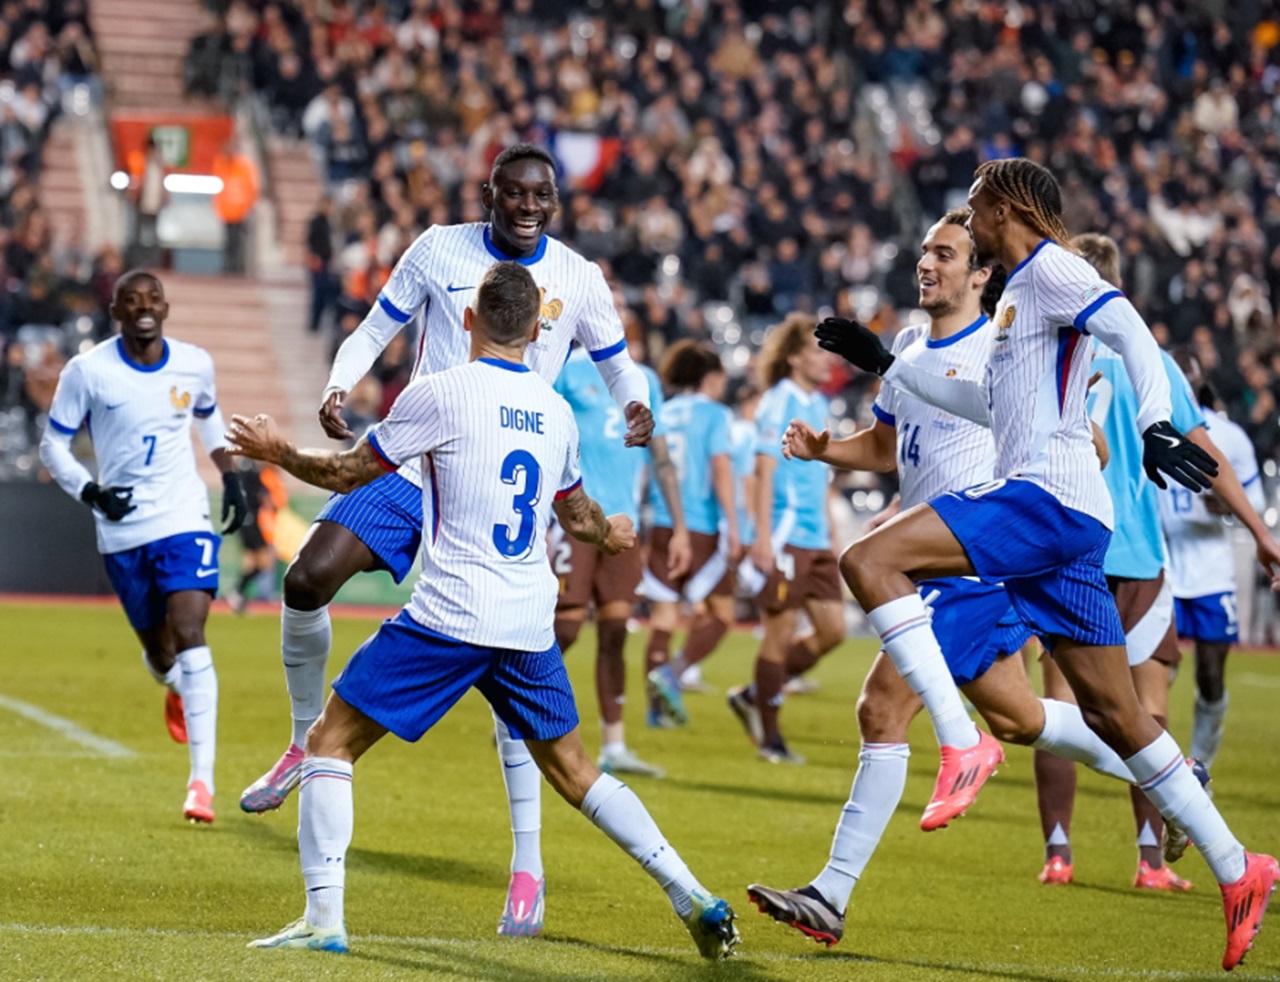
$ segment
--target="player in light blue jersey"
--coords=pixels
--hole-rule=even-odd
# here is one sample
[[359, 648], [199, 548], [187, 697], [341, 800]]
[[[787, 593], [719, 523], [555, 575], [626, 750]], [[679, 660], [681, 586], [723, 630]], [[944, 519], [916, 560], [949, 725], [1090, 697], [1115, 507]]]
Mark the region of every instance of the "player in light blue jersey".
[[[951, 675], [1002, 741], [1048, 748], [1124, 781], [1131, 779], [1121, 760], [1086, 725], [1076, 706], [1034, 696], [1018, 651], [1029, 634], [1001, 585], [968, 578], [932, 578], [918, 582]], [[849, 799], [840, 816], [826, 866], [806, 887], [784, 891], [753, 883], [747, 892], [761, 911], [829, 946], [841, 940], [848, 900], [901, 800], [907, 777], [909, 723], [924, 705], [916, 690], [930, 695], [920, 676], [929, 672], [927, 665], [905, 665], [903, 675], [882, 651], [865, 680], [856, 711], [862, 749]], [[784, 437], [784, 453], [849, 469], [898, 473], [903, 507], [909, 509], [947, 487], [990, 479], [996, 454], [990, 428], [942, 411], [885, 381], [874, 403], [874, 424], [842, 441], [795, 420]], [[957, 208], [927, 232], [917, 266], [920, 305], [930, 316], [928, 325], [903, 329], [894, 340], [893, 353], [919, 367], [953, 377], [982, 378], [994, 329], [987, 317], [1000, 293], [989, 266], [977, 265], [965, 226], [969, 210]], [[940, 744], [969, 747], [982, 737], [965, 714], [949, 717], [931, 712]]]
[[[1174, 595], [1165, 572], [1168, 559], [1160, 522], [1158, 490], [1143, 472], [1138, 426], [1139, 399], [1117, 353], [1094, 341], [1094, 366], [1098, 371], [1087, 404], [1092, 420], [1104, 433], [1112, 458], [1103, 473], [1115, 514], [1115, 529], [1102, 564], [1126, 634], [1126, 654], [1140, 702], [1160, 725], [1167, 727], [1168, 692], [1173, 670], [1181, 660], [1174, 629]], [[1036, 758], [1037, 797], [1046, 844], [1046, 861], [1040, 880], [1052, 884], [1072, 882], [1073, 856], [1069, 837], [1076, 778], [1073, 765], [1041, 754]], [[1220, 473], [1213, 479], [1214, 493], [1246, 509], [1253, 520], [1262, 554], [1280, 556], [1249, 502], [1228, 457], [1214, 445], [1186, 377], [1169, 353], [1159, 352], [1170, 385], [1173, 427], [1218, 460]], [[1133, 789], [1132, 798], [1139, 856], [1133, 884], [1136, 888], [1183, 892], [1193, 886], [1165, 864], [1162, 840], [1166, 835], [1163, 818], [1146, 796]], [[1104, 235], [1086, 234], [1073, 238], [1072, 244], [1108, 284], [1121, 289], [1119, 251], [1114, 241]], [[1050, 659], [1043, 659], [1045, 691], [1056, 699], [1072, 700], [1070, 688]], [[1168, 830], [1171, 856], [1185, 850], [1185, 837], [1176, 828]], [[1192, 501], [1191, 492], [1180, 487], [1177, 493]]]
[[[609, 555], [566, 534], [558, 525], [551, 526], [550, 560], [559, 583], [555, 631], [561, 650], [567, 655], [585, 620], [589, 606], [594, 605], [597, 634], [596, 685], [601, 717], [601, 750], [598, 764], [605, 773], [628, 773], [661, 778], [666, 772], [640, 758], [626, 744], [623, 716], [626, 677], [625, 654], [628, 620], [633, 612], [643, 564], [640, 549]], [[622, 411], [610, 397], [585, 349], [575, 348], [554, 386], [570, 405], [578, 425], [584, 481], [609, 514], [626, 514], [637, 526], [646, 458], [651, 459], [662, 496], [672, 496], [676, 516], [682, 514], [676, 475], [660, 428], [656, 430], [647, 450], [623, 445], [625, 425]], [[657, 416], [662, 405], [662, 389], [656, 373], [641, 364], [649, 383], [650, 407]], [[687, 565], [687, 537], [681, 520], [677, 526]]]
[[[131, 271], [116, 280], [110, 313], [120, 323], [120, 334], [73, 358], [62, 371], [40, 447], [40, 457], [62, 489], [94, 510], [98, 543], [110, 580], [143, 647], [143, 662], [154, 678], [167, 687], [164, 718], [175, 741], [188, 744], [191, 767], [183, 814], [191, 822], [212, 823], [218, 682], [204, 631], [211, 601], [217, 589], [219, 536], [212, 529], [207, 491], [196, 470], [191, 434], [193, 428], [223, 476], [223, 534], [239, 529], [247, 513], [247, 502], [224, 443], [211, 357], [201, 348], [162, 336], [169, 309], [159, 278], [145, 271]], [[70, 443], [82, 424], [89, 426], [98, 464], [97, 481], [73, 455]]]
[[[428, 227], [402, 256], [366, 318], [339, 348], [318, 415], [327, 435], [338, 440], [353, 437], [340, 416], [343, 400], [394, 336], [412, 319], [422, 320], [415, 376], [463, 364], [469, 354], [461, 318], [484, 273], [498, 260], [518, 261], [530, 271], [543, 294], [540, 338], [526, 349], [526, 364], [550, 383], [561, 372], [573, 340], [583, 343], [628, 424], [624, 439], [628, 446], [645, 445], [653, 428], [646, 379], [631, 360], [610, 290], [599, 267], [545, 233], [559, 206], [554, 161], [544, 149], [520, 143], [499, 153], [481, 194], [490, 222]], [[252, 813], [276, 809], [298, 784], [304, 735], [323, 705], [325, 671], [332, 635], [328, 604], [343, 584], [362, 571], [386, 569], [399, 581], [407, 574], [420, 550], [424, 496], [431, 494], [419, 466], [412, 464], [348, 495], [333, 496], [319, 515], [285, 574], [282, 614], [282, 657], [291, 704], [291, 740], [278, 762], [242, 793], [241, 808]], [[513, 912], [543, 912], [532, 900], [544, 880], [540, 848], [540, 783], [527, 751], [494, 720], [512, 820], [512, 878], [499, 928], [502, 933], [535, 933], [540, 927]]]
[[269, 417], [233, 418], [231, 435], [236, 452], [271, 461], [311, 484], [345, 492], [376, 480], [384, 473], [422, 456], [434, 494], [423, 524], [424, 567], [409, 605], [365, 642], [342, 671], [320, 718], [308, 733], [300, 792], [298, 838], [306, 891], [305, 914], [276, 935], [251, 942], [251, 948], [349, 950], [344, 920], [345, 860], [354, 826], [353, 764], [389, 732], [415, 743], [472, 687], [480, 690], [517, 739], [525, 739], [536, 762], [556, 791], [636, 860], [663, 889], [705, 959], [727, 958], [739, 939], [730, 905], [707, 893], [667, 841], [633, 791], [593, 766], [582, 744], [572, 689], [554, 635], [555, 580], [547, 563], [545, 537], [552, 509], [569, 532], [612, 553], [634, 547], [637, 538], [626, 514], [608, 517], [583, 489], [574, 416], [561, 397], [522, 361], [527, 346], [537, 341], [540, 298], [533, 278], [519, 263], [502, 262], [487, 271], [464, 318], [471, 340], [469, 363], [414, 380], [397, 399], [388, 416], [346, 453], [300, 450], [279, 438]]
[[[654, 488], [652, 545], [649, 563], [644, 572], [644, 590], [652, 605], [647, 679], [651, 699], [668, 720], [679, 726], [687, 721], [680, 685], [681, 673], [705, 659], [716, 648], [733, 621], [733, 567], [740, 549], [732, 464], [729, 456], [731, 415], [722, 402], [727, 376], [717, 350], [686, 338], [668, 348], [661, 366], [662, 379], [671, 396], [659, 414], [658, 424], [667, 442], [678, 478], [692, 556], [686, 572], [674, 576], [667, 558], [673, 534], [673, 517]], [[677, 625], [682, 600], [695, 607], [684, 649], [675, 661], [669, 661], [669, 640]]]
[[1173, 740], [1139, 703], [1127, 665], [1123, 628], [1101, 567], [1113, 526], [1110, 499], [1096, 461], [1085, 399], [1092, 355], [1086, 331], [1120, 351], [1139, 398], [1145, 472], [1163, 487], [1165, 474], [1195, 491], [1207, 488], [1217, 461], [1171, 426], [1169, 387], [1155, 342], [1133, 306], [1070, 248], [1062, 220], [1062, 191], [1052, 173], [1030, 160], [1018, 158], [985, 162], [978, 170], [969, 196], [971, 232], [980, 261], [997, 261], [1010, 271], [994, 320], [997, 329], [985, 379], [972, 381], [917, 370], [891, 355], [872, 331], [853, 321], [830, 319], [817, 328], [821, 344], [923, 399], [964, 418], [991, 425], [996, 447], [996, 480], [934, 497], [850, 546], [841, 559], [841, 571], [885, 644], [920, 660], [943, 660], [913, 580], [940, 575], [971, 575], [1002, 580], [1020, 615], [1049, 644], [1091, 727], [1116, 752], [1166, 819], [1187, 830], [1221, 887], [1227, 931], [1223, 968], [1233, 969], [1251, 946], [1280, 873], [1274, 857], [1247, 852], [1226, 824]]
[[[843, 599], [832, 544], [828, 513], [829, 469], [820, 462], [783, 458], [781, 437], [793, 419], [802, 419], [819, 431], [826, 428], [829, 413], [827, 399], [817, 390], [830, 376], [831, 362], [814, 338], [812, 318], [794, 313], [769, 332], [760, 355], [760, 372], [765, 391], [757, 410], [756, 497], [754, 505], [756, 540], [748, 558], [766, 581], [759, 595], [765, 632], [755, 665], [754, 682], [730, 690], [728, 702], [766, 762], [803, 763], [803, 757], [788, 748], [777, 725], [786, 677], [803, 674], [845, 638]], [[813, 626], [811, 633], [797, 637], [797, 612], [803, 606]]]

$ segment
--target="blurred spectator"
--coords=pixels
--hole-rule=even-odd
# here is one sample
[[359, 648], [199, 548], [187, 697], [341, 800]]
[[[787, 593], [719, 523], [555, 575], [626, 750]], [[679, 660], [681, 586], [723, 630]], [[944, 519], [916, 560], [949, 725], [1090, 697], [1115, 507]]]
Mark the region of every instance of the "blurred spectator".
[[134, 218], [127, 259], [128, 266], [159, 266], [160, 251], [157, 227], [159, 214], [167, 202], [168, 194], [164, 186], [167, 170], [153, 136], [148, 136], [144, 149], [132, 151], [128, 156], [127, 164], [130, 180], [128, 197], [133, 205]]
[[309, 323], [309, 330], [313, 333], [319, 332], [324, 315], [331, 310], [338, 294], [338, 285], [332, 269], [334, 234], [330, 218], [332, 210], [332, 197], [325, 193], [318, 202], [316, 211], [309, 220], [307, 236], [307, 262], [312, 286]]
[[224, 250], [223, 273], [242, 274], [246, 273], [246, 256], [249, 218], [256, 204], [259, 190], [259, 179], [256, 166], [249, 156], [239, 151], [233, 140], [228, 140], [212, 165], [212, 174], [223, 182], [222, 189], [214, 196], [214, 209], [224, 227]]

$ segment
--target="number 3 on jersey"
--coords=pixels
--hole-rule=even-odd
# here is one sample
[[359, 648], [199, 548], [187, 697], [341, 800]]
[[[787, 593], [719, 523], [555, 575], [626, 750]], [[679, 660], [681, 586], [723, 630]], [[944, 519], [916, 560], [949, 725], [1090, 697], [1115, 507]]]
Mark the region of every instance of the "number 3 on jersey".
[[501, 466], [500, 478], [504, 484], [517, 485], [523, 476], [523, 488], [514, 498], [511, 506], [519, 517], [519, 527], [513, 537], [509, 526], [505, 524], [494, 524], [492, 534], [493, 543], [501, 555], [511, 558], [518, 558], [528, 553], [531, 547], [536, 526], [535, 507], [539, 501], [540, 479], [540, 469], [536, 459], [527, 450], [516, 450], [508, 454]]

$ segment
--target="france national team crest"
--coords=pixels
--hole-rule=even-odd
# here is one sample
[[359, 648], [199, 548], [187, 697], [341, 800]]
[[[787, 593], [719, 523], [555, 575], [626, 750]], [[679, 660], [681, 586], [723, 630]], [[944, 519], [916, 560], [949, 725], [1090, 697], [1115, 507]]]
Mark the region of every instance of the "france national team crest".
[[564, 309], [564, 302], [558, 298], [546, 301], [547, 289], [543, 286], [540, 290], [542, 300], [540, 329], [545, 332], [550, 332], [553, 328], [553, 322], [559, 319]]
[[191, 396], [190, 392], [183, 392], [180, 394], [176, 385], [171, 387], [170, 394], [171, 402], [175, 410], [174, 416], [179, 417], [184, 416], [191, 403]]
[[1007, 340], [1009, 336], [1009, 332], [1013, 324], [1016, 313], [1016, 309], [1015, 305], [1011, 304], [1005, 308], [1000, 317], [998, 323], [999, 332], [994, 339], [999, 342]]

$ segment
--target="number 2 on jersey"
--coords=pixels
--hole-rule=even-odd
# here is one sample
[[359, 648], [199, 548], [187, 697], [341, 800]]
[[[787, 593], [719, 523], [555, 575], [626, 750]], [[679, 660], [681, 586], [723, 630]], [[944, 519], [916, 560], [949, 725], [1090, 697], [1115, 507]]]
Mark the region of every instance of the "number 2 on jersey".
[[531, 547], [536, 526], [535, 507], [539, 501], [540, 479], [540, 468], [536, 459], [527, 450], [515, 450], [508, 454], [501, 464], [500, 478], [504, 484], [517, 485], [523, 476], [523, 488], [513, 499], [512, 507], [520, 519], [519, 526], [513, 538], [509, 525], [494, 524], [492, 534], [493, 543], [501, 555], [511, 558], [517, 558], [527, 554]]

